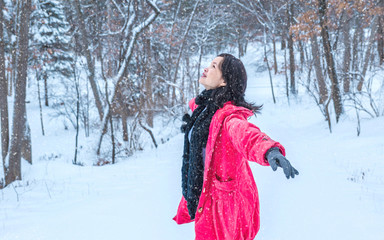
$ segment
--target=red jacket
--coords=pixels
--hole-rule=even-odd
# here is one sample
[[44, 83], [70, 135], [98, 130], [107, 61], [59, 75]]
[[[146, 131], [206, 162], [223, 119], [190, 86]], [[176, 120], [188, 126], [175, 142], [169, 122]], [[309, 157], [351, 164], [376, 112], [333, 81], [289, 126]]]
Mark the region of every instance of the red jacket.
[[[227, 102], [224, 107], [217, 110], [212, 119], [209, 130], [209, 134], [206, 149], [203, 187], [196, 213], [195, 222], [195, 226], [196, 240], [249, 240], [254, 239], [260, 227], [259, 216], [259, 204], [257, 188], [250, 168], [247, 160], [253, 161], [263, 165], [269, 166], [264, 154], [272, 147], [278, 147], [284, 156], [285, 152], [283, 146], [269, 138], [266, 134], [262, 133], [259, 128], [247, 121], [248, 117], [252, 116], [252, 112], [245, 108], [236, 106], [229, 102]], [[178, 224], [182, 224], [192, 222], [188, 212], [186, 199], [182, 198], [178, 208], [177, 215], [173, 218]], [[190, 108], [194, 111], [197, 107], [193, 98], [189, 103]]]

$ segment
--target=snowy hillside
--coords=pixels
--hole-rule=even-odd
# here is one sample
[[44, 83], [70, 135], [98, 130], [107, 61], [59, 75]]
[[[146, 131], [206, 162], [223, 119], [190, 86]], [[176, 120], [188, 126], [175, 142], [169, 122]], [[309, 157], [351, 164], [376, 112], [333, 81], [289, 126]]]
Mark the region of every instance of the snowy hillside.
[[[338, 124], [333, 124], [333, 134], [329, 133], [327, 125], [313, 101], [301, 94], [288, 105], [284, 93], [285, 80], [280, 76], [274, 78], [278, 103], [273, 104], [269, 86], [268, 72], [256, 72], [259, 53], [251, 52], [244, 59], [249, 77], [247, 99], [264, 105], [261, 115], [250, 120], [270, 136], [284, 145], [287, 151], [287, 157], [301, 174], [296, 178], [287, 180], [281, 170], [274, 172], [269, 168], [250, 163], [259, 189], [261, 214], [261, 230], [255, 239], [264, 240], [334, 240], [358, 240], [362, 239], [377, 240], [384, 239], [384, 118], [362, 119], [361, 135], [356, 137], [356, 123], [352, 113], [347, 112]], [[31, 126], [34, 164], [22, 163], [23, 179], [0, 191], [0, 240], [26, 240], [119, 239], [149, 240], [194, 239], [194, 224], [178, 225], [172, 220], [181, 196], [181, 186], [180, 173], [183, 137], [180, 133], [156, 149], [150, 147], [126, 159], [119, 159], [118, 164], [99, 167], [88, 164], [81, 166], [72, 165], [75, 130], [58, 130], [54, 120], [47, 123], [46, 130], [47, 136], [41, 137], [38, 106], [31, 103], [27, 106]], [[94, 162], [94, 149], [97, 133], [89, 139], [82, 137], [79, 159], [86, 164]], [[180, 126], [168, 126], [176, 130]]]

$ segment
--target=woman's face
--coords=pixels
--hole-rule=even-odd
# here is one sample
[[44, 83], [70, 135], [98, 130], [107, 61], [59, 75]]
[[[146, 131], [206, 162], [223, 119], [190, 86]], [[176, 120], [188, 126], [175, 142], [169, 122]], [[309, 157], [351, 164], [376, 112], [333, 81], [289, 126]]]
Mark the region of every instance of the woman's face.
[[205, 68], [203, 73], [200, 79], [199, 78], [199, 83], [203, 85], [204, 86], [206, 90], [214, 89], [220, 87], [225, 86], [226, 84], [223, 79], [221, 70], [219, 68], [220, 63], [222, 62], [224, 58], [222, 57], [216, 57], [207, 68]]

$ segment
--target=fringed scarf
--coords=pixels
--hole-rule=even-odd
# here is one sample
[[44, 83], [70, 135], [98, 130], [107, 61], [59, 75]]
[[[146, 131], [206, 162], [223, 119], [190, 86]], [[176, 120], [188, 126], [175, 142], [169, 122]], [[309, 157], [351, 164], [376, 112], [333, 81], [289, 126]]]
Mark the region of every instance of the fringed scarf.
[[[198, 106], [193, 112], [192, 116], [186, 113], [183, 117], [184, 123], [181, 128], [182, 132], [185, 133], [184, 142], [184, 149], [182, 171], [182, 189], [183, 195], [187, 202], [188, 209], [191, 219], [195, 219], [195, 215], [202, 189], [204, 172], [204, 161], [203, 150], [206, 146], [208, 138], [210, 125], [212, 117], [219, 108], [219, 107], [214, 101], [215, 90], [204, 90], [195, 100], [195, 102]], [[189, 142], [189, 133], [192, 129], [191, 137]]]

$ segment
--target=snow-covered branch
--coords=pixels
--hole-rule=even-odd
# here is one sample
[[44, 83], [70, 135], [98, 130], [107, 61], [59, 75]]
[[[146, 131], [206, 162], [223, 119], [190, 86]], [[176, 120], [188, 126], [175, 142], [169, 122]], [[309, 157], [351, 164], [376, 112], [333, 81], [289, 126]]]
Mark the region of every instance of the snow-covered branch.
[[[140, 33], [152, 23], [157, 17], [160, 13], [159, 9], [154, 3], [149, 0], [147, 0], [148, 4], [151, 6], [154, 11], [146, 20], [135, 27], [130, 32], [128, 35], [129, 23], [127, 28], [125, 37], [127, 38], [131, 36], [130, 40], [127, 46], [122, 64], [121, 64], [117, 74], [113, 77], [106, 80], [116, 84], [114, 92], [110, 102], [113, 102], [118, 91], [121, 86], [121, 83], [123, 79], [124, 73], [129, 62], [132, 56], [134, 46], [138, 37]], [[111, 110], [109, 106], [107, 106], [104, 112], [107, 113], [103, 115], [102, 124], [102, 129], [100, 138], [99, 143], [99, 147], [100, 149], [102, 139], [107, 129], [108, 124], [108, 120], [110, 116], [110, 112]], [[134, 16], [131, 16], [131, 20], [132, 18]]]
[[158, 15], [159, 15], [160, 11], [152, 2], [148, 0], [147, 2], [150, 3], [150, 4], [155, 12], [149, 16], [146, 20], [137, 26], [133, 28], [131, 32], [129, 34], [126, 30], [126, 37], [132, 36], [129, 42], [123, 61], [121, 65], [117, 74], [112, 78], [112, 82], [117, 82], [121, 80], [126, 67], [132, 55], [134, 45], [139, 34], [155, 20]]

